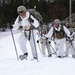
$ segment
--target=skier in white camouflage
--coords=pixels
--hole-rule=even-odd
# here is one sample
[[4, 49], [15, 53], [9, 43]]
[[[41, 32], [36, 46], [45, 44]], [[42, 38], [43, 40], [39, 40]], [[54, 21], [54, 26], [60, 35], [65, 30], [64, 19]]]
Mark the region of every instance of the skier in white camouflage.
[[[43, 24], [40, 31], [40, 39], [39, 40], [37, 40], [37, 43], [39, 43], [40, 42], [41, 43], [41, 52], [43, 56], [46, 56], [46, 54], [48, 54], [48, 57], [51, 57], [53, 55], [51, 54], [51, 48], [50, 48], [50, 45], [49, 42], [51, 42], [48, 39], [46, 39], [46, 37], [44, 35], [46, 35], [48, 33], [48, 26], [45, 24]], [[47, 53], [46, 53], [46, 48], [47, 48]], [[47, 47], [45, 48], [45, 47]]]
[[73, 28], [71, 28], [70, 33], [71, 31], [71, 35], [72, 41], [68, 42], [67, 40], [66, 45], [66, 49], [65, 54], [67, 58], [71, 52], [73, 58], [75, 58], [75, 33]]
[[[13, 24], [14, 29], [16, 27], [20, 28], [18, 27], [22, 26], [22, 30], [21, 35], [20, 35], [18, 40], [20, 45], [20, 47], [23, 53], [24, 54], [19, 56], [22, 61], [23, 59], [28, 57], [28, 53], [26, 45], [27, 41], [28, 40], [29, 40], [32, 51], [32, 53], [33, 59], [37, 59], [37, 55], [36, 51], [35, 47], [36, 49], [35, 45], [36, 47], [35, 42], [35, 36], [33, 35], [37, 34], [35, 32], [35, 27], [36, 29], [39, 25], [38, 19], [37, 21], [31, 14], [30, 16], [30, 14], [25, 7], [25, 6], [22, 5], [18, 7], [17, 10], [17, 11], [19, 15], [15, 21], [14, 26]], [[30, 18], [29, 19], [29, 17], [30, 17]]]
[[54, 42], [57, 47], [56, 53], [57, 55], [57, 57], [62, 58], [66, 55], [65, 54], [64, 52], [66, 48], [66, 42], [65, 44], [66, 40], [66, 35], [71, 41], [70, 31], [63, 25], [61, 25], [61, 23], [59, 19], [55, 19], [54, 22], [54, 24], [51, 28], [46, 36], [47, 37], [51, 39], [53, 39]]

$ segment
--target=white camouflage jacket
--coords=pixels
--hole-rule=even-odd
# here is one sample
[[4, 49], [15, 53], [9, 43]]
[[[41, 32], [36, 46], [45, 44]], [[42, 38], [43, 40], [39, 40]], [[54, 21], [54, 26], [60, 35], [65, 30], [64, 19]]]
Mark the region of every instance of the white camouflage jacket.
[[[53, 34], [53, 27], [51, 27], [51, 28], [48, 33], [49, 34], [44, 35], [47, 37], [51, 39]], [[67, 37], [72, 37], [70, 36], [70, 32], [64, 25], [63, 27], [65, 34], [66, 32]], [[61, 25], [60, 24], [60, 26], [61, 26]]]
[[20, 25], [21, 26], [23, 27], [32, 25], [36, 28], [40, 25], [38, 21], [31, 15], [31, 18], [35, 21], [30, 24], [30, 22], [28, 20], [30, 13], [28, 12], [26, 12], [26, 16], [27, 17], [23, 18], [21, 16], [22, 20], [23, 21], [19, 22], [19, 15], [17, 18], [14, 23], [13, 27], [16, 29], [18, 29]]

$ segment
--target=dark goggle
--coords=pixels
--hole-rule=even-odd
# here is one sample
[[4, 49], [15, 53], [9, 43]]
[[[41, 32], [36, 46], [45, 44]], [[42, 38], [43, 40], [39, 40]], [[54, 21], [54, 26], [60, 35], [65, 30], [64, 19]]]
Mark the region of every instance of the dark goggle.
[[23, 13], [23, 11], [19, 11], [18, 13]]

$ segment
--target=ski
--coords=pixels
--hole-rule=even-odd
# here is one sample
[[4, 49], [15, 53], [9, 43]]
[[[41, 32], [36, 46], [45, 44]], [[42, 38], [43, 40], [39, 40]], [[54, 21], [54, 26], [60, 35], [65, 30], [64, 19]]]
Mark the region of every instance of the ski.
[[31, 61], [37, 60], [35, 61], [40, 62], [36, 59], [32, 58]]

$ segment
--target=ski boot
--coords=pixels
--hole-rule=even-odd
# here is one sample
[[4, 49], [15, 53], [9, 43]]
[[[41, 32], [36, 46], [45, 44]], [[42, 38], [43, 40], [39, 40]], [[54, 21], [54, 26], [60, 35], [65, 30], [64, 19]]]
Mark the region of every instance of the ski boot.
[[72, 55], [73, 58], [75, 58], [75, 55]]
[[19, 56], [20, 59], [22, 60], [26, 59], [27, 61], [28, 53], [24, 53], [24, 54]]
[[52, 54], [49, 54], [48, 57], [52, 57]]

